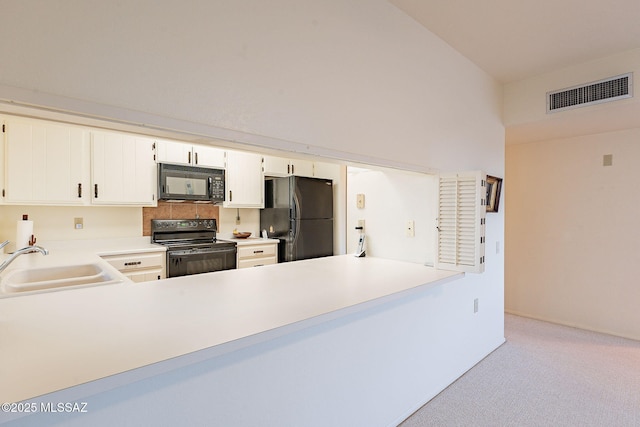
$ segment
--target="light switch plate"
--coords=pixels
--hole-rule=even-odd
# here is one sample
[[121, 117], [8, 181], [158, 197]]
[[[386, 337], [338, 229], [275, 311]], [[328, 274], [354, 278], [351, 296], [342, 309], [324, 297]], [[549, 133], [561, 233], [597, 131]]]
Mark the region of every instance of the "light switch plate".
[[365, 206], [365, 195], [361, 193], [358, 194], [356, 196], [357, 201], [356, 199], [357, 208], [359, 209], [363, 209]]

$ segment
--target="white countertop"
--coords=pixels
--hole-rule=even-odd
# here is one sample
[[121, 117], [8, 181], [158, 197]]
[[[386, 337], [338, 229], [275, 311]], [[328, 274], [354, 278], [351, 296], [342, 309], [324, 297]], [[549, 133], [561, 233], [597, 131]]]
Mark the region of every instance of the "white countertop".
[[417, 264], [368, 257], [364, 258], [342, 255], [266, 266], [252, 269], [230, 270], [143, 283], [93, 287], [0, 300], [0, 402], [16, 402], [161, 362], [207, 349], [214, 349], [219, 353], [263, 340], [274, 331], [283, 334], [400, 297], [415, 289], [438, 284], [461, 277], [462, 273], [443, 271]]
[[239, 246], [251, 245], [262, 244], [276, 244], [280, 241], [277, 239], [268, 238], [252, 237], [241, 239], [231, 237], [227, 238], [223, 237], [217, 237], [221, 240], [229, 241], [234, 242]]
[[[129, 253], [142, 253], [166, 251], [164, 246], [150, 243], [150, 237], [132, 237], [130, 238], [123, 238], [88, 240], [48, 241], [38, 245], [47, 249], [50, 253], [45, 256], [39, 253], [32, 253], [20, 255], [0, 274], [0, 298], [15, 297], [22, 297], [42, 292], [58, 292], [64, 290], [75, 290], [80, 287], [95, 286], [107, 286], [131, 282], [126, 277], [99, 256], [113, 255]], [[99, 265], [101, 269], [106, 271], [113, 279], [108, 282], [89, 285], [79, 285], [72, 289], [57, 288], [44, 291], [33, 291], [21, 293], [6, 292], [2, 283], [2, 278], [6, 277], [16, 270], [34, 269], [82, 265], [91, 264]], [[11, 254], [0, 254], [0, 262], [7, 258]]]
[[51, 251], [55, 250], [62, 251], [85, 251], [99, 256], [114, 255], [126, 253], [141, 253], [162, 251], [166, 251], [166, 247], [158, 244], [151, 243], [149, 236], [141, 236], [139, 237], [132, 237], [105, 239], [69, 240], [51, 241], [47, 241], [39, 245]]

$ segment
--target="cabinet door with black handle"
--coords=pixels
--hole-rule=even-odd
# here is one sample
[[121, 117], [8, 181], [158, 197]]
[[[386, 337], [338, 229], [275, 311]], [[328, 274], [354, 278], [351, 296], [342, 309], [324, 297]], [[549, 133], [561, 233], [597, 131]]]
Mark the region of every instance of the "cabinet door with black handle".
[[83, 127], [40, 120], [16, 117], [8, 117], [3, 125], [6, 138], [6, 172], [5, 193], [6, 201], [14, 203], [69, 205], [87, 204], [87, 199], [80, 189], [83, 184], [89, 185], [89, 140], [87, 130]]
[[92, 204], [151, 206], [156, 205], [156, 194], [157, 176], [152, 139], [123, 133], [111, 132], [91, 131], [91, 148], [93, 193]]

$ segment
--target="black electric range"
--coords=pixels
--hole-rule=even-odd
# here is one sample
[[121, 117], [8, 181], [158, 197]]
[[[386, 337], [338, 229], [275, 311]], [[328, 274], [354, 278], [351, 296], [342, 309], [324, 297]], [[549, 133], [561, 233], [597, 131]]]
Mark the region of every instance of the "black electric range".
[[151, 242], [167, 246], [167, 257], [166, 261], [167, 277], [173, 277], [231, 269], [236, 269], [236, 256], [237, 252], [236, 243], [217, 239], [216, 234], [217, 226], [216, 219], [205, 219], [157, 220], [151, 220]]

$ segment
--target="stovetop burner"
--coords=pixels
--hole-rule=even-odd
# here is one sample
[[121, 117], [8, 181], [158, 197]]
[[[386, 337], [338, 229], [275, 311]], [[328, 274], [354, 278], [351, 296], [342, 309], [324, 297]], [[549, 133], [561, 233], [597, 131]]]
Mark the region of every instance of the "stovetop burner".
[[208, 248], [226, 246], [235, 246], [235, 243], [216, 239], [216, 232], [217, 226], [216, 219], [212, 218], [210, 219], [155, 220], [151, 220], [151, 241], [168, 247], [169, 250], [204, 249]]

